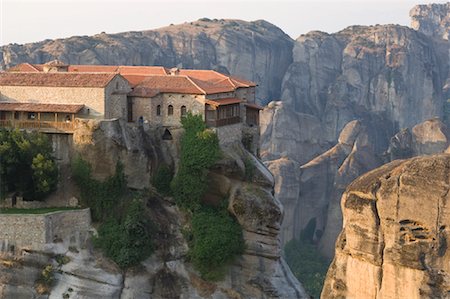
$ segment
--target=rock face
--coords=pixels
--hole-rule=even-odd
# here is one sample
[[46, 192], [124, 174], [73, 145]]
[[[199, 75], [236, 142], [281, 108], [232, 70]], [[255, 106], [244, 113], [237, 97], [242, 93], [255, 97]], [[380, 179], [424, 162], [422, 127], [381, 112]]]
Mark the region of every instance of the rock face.
[[385, 165], [362, 176], [350, 184], [342, 198], [342, 207], [344, 218], [344, 227], [336, 244], [336, 255], [328, 273], [321, 298], [447, 298], [450, 287], [450, 270], [449, 266], [450, 252], [447, 245], [449, 241], [450, 208], [447, 204], [449, 200], [450, 154], [409, 159], [405, 161], [398, 160]]
[[274, 98], [279, 98], [282, 77], [292, 60], [292, 40], [277, 27], [263, 20], [251, 22], [236, 20], [210, 20], [206, 18], [197, 21], [178, 25], [173, 25], [155, 30], [114, 34], [107, 34], [103, 33], [92, 36], [72, 37], [64, 39], [50, 40], [24, 45], [11, 44], [0, 48], [0, 69], [12, 66], [21, 62], [42, 63], [56, 59], [72, 64], [140, 65], [160, 65], [170, 67], [213, 69], [245, 78], [258, 83], [257, 99], [262, 103]]
[[411, 157], [423, 155], [427, 155], [444, 152], [450, 144], [450, 129], [438, 119], [432, 119], [416, 125], [411, 129], [407, 128], [401, 131], [392, 137], [390, 143], [387, 153], [389, 156], [390, 160], [410, 158]]
[[[229, 205], [228, 209], [242, 226], [247, 250], [231, 264], [223, 280], [212, 283], [203, 280], [187, 261], [188, 246], [182, 232], [188, 224], [189, 215], [179, 210], [170, 198], [163, 198], [152, 192], [146, 199], [146, 213], [155, 225], [154, 240], [157, 251], [138, 267], [122, 272], [111, 262], [94, 249], [89, 239], [75, 247], [65, 243], [50, 243], [43, 252], [32, 252], [23, 248], [15, 248], [13, 252], [0, 243], [0, 298], [62, 298], [68, 295], [75, 298], [112, 298], [123, 299], [146, 298], [162, 299], [173, 298], [309, 298], [281, 257], [281, 244], [279, 239], [283, 210], [282, 204], [273, 197], [274, 178], [264, 165], [238, 143], [223, 148], [223, 158], [214, 166], [209, 175], [212, 180], [206, 199], [227, 198]], [[72, 143], [57, 148], [64, 148], [69, 158], [79, 154], [92, 165], [93, 174], [98, 178], [104, 178], [114, 173], [115, 161], [122, 161], [130, 188], [148, 188], [152, 173], [160, 163], [175, 164], [179, 145], [179, 134], [173, 134], [174, 141], [161, 141], [157, 130], [130, 125], [117, 120], [99, 122], [89, 121], [79, 122]], [[52, 265], [58, 270], [55, 274], [54, 283], [49, 295], [38, 295], [35, 289], [35, 282], [46, 265]], [[67, 264], [58, 264], [57, 253], [66, 256], [70, 259]], [[247, 163], [252, 163], [254, 167], [252, 178], [246, 176]]]
[[[272, 102], [262, 113], [262, 156], [267, 166], [277, 175], [276, 197], [288, 208], [282, 229], [283, 243], [297, 236], [310, 220], [315, 218], [316, 228], [323, 237], [320, 243], [321, 251], [332, 257], [334, 240], [341, 226], [339, 206], [340, 195], [348, 183], [363, 173], [391, 159], [399, 158], [397, 154], [385, 156], [386, 152], [391, 143], [391, 138], [403, 128], [414, 128], [414, 133], [404, 135], [406, 144], [411, 138], [410, 151], [406, 157], [443, 151], [447, 139], [443, 123], [429, 119], [436, 117], [448, 121], [449, 110], [446, 101], [450, 94], [449, 65], [449, 43], [437, 36], [426, 35], [410, 28], [396, 25], [378, 25], [374, 26], [352, 26], [334, 34], [314, 31], [301, 36], [294, 42], [293, 61], [283, 78], [281, 102]], [[357, 154], [350, 154], [343, 149], [352, 147], [342, 145], [340, 134], [344, 133], [356, 119], [368, 137], [365, 147], [355, 147]], [[439, 24], [433, 27], [435, 32], [441, 27], [448, 30], [444, 16], [448, 15], [448, 5], [437, 5], [440, 15], [433, 10], [421, 9], [421, 22], [433, 22], [440, 18]], [[354, 125], [352, 131], [357, 131]]]
[[438, 4], [418, 5], [413, 8], [410, 12], [410, 16], [412, 19], [411, 23], [411, 27], [427, 35], [449, 40], [450, 34], [450, 3], [444, 3], [442, 4]]

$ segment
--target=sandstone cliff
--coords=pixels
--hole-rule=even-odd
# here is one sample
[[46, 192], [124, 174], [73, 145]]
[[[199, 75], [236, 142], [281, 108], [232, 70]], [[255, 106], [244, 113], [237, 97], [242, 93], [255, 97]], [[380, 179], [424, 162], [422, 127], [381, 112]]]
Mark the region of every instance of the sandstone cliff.
[[0, 48], [0, 69], [12, 66], [21, 62], [42, 63], [55, 59], [59, 59], [71, 64], [141, 65], [159, 65], [170, 67], [213, 69], [239, 76], [258, 83], [257, 98], [262, 103], [274, 98], [279, 98], [282, 77], [292, 60], [292, 40], [277, 27], [263, 20], [248, 22], [237, 20], [210, 20], [206, 18], [193, 22], [170, 26], [154, 30], [108, 34], [103, 33], [92, 36], [76, 36], [64, 39], [46, 40], [41, 42], [22, 45], [12, 44]]
[[[75, 242], [65, 235], [58, 243], [48, 243], [45, 251], [34, 251], [0, 245], [0, 298], [60, 298], [68, 295], [73, 298], [222, 298], [307, 298], [306, 293], [281, 257], [281, 245], [279, 238], [283, 209], [281, 205], [272, 195], [274, 178], [261, 162], [249, 153], [238, 143], [222, 149], [223, 157], [213, 168], [209, 176], [212, 180], [206, 197], [228, 199], [230, 211], [242, 226], [246, 249], [243, 255], [233, 262], [223, 280], [215, 283], [204, 281], [187, 261], [187, 244], [182, 234], [188, 215], [178, 209], [170, 198], [163, 198], [154, 192], [145, 196], [147, 216], [156, 224], [156, 231], [153, 237], [158, 250], [138, 267], [122, 272], [110, 261], [93, 248], [90, 239]], [[175, 131], [173, 141], [163, 141], [158, 131], [145, 127], [138, 127], [117, 120], [113, 121], [80, 121], [72, 141], [63, 148], [69, 148], [67, 160], [79, 154], [91, 164], [94, 175], [100, 179], [112, 174], [115, 162], [120, 160], [124, 165], [130, 187], [142, 189], [148, 187], [152, 173], [159, 163], [173, 164], [177, 159], [178, 138]], [[49, 295], [38, 296], [33, 286], [43, 268], [51, 263], [60, 270], [55, 274], [55, 283]], [[246, 178], [244, 161], [250, 161], [254, 166], [252, 179]], [[57, 253], [70, 258], [68, 264], [58, 264]]]
[[450, 289], [448, 240], [449, 210], [447, 203], [450, 198], [449, 194], [450, 156], [446, 155], [415, 158], [405, 161], [397, 160], [370, 172], [351, 183], [342, 197], [342, 207], [344, 218], [344, 227], [336, 244], [336, 255], [330, 267], [322, 294], [323, 298], [447, 298]]
[[[320, 245], [321, 251], [332, 258], [334, 241], [339, 231], [340, 223], [339, 201], [343, 190], [357, 176], [398, 156], [386, 156], [386, 151], [391, 145], [391, 138], [404, 128], [410, 128], [420, 135], [413, 138], [409, 156], [440, 152], [445, 145], [447, 136], [435, 121], [426, 122], [420, 126], [412, 129], [416, 125], [435, 117], [448, 120], [448, 108], [446, 101], [450, 94], [449, 65], [449, 43], [438, 35], [426, 34], [410, 28], [396, 25], [378, 25], [374, 26], [352, 26], [333, 34], [313, 32], [300, 36], [294, 43], [293, 60], [284, 77], [282, 87], [282, 101], [271, 103], [262, 113], [262, 157], [270, 169], [279, 177], [276, 196], [289, 210], [284, 220], [282, 237], [284, 242], [296, 237], [309, 221], [315, 220], [322, 239]], [[447, 4], [412, 9], [413, 19], [434, 24], [432, 32], [447, 30], [446, 20], [450, 11]], [[340, 134], [356, 119], [369, 137], [364, 147], [355, 147], [357, 155], [349, 154], [342, 150]]]

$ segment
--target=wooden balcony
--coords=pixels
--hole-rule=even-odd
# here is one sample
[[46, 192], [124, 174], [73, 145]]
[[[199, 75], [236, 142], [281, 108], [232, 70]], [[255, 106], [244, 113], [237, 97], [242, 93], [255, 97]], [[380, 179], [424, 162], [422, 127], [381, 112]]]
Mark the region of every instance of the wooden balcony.
[[65, 122], [43, 121], [34, 120], [36, 121], [12, 120], [0, 120], [0, 127], [5, 128], [11, 128], [24, 129], [35, 130], [40, 132], [49, 133], [73, 133], [74, 129], [74, 121]]
[[225, 119], [207, 120], [206, 122], [207, 126], [212, 127], [217, 127], [235, 124], [238, 123], [242, 122], [241, 121], [239, 116], [234, 116], [236, 117], [225, 118]]

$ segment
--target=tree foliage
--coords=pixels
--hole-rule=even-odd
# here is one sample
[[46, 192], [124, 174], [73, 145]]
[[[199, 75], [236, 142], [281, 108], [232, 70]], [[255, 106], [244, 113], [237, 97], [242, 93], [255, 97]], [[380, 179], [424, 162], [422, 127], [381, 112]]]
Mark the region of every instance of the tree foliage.
[[115, 174], [104, 181], [93, 179], [91, 165], [80, 157], [77, 157], [72, 163], [72, 173], [81, 193], [81, 198], [85, 205], [89, 206], [91, 209], [93, 220], [97, 221], [106, 219], [116, 207], [120, 205], [120, 201], [126, 191], [126, 187], [127, 185], [122, 163], [118, 162], [116, 165], [116, 169]]
[[330, 262], [320, 254], [315, 246], [305, 240], [304, 241], [293, 239], [286, 244], [284, 249], [286, 261], [294, 274], [303, 285], [308, 293], [315, 298], [320, 298], [320, 296], [327, 271]]
[[208, 187], [207, 173], [209, 168], [217, 161], [220, 156], [220, 150], [218, 138], [216, 134], [206, 128], [201, 116], [189, 114], [182, 119], [182, 124], [185, 131], [181, 141], [180, 167], [176, 176], [172, 182], [171, 188], [178, 205], [189, 210], [194, 210], [199, 208], [201, 199]]
[[164, 195], [170, 195], [171, 191], [170, 184], [173, 178], [173, 174], [171, 169], [166, 165], [161, 165], [156, 172], [152, 180], [152, 184], [156, 189], [158, 192]]
[[120, 218], [111, 217], [104, 222], [100, 227], [98, 232], [98, 236], [94, 241], [96, 246], [102, 249], [105, 254], [114, 261], [122, 268], [127, 268], [136, 265], [141, 261], [150, 256], [153, 251], [153, 245], [151, 237], [152, 226], [150, 221], [145, 217], [142, 202], [138, 199], [134, 199], [128, 207], [124, 216]]
[[98, 232], [98, 236], [94, 241], [96, 246], [101, 249], [104, 253], [122, 268], [127, 268], [136, 265], [153, 253], [152, 230], [152, 224], [149, 218], [146, 217], [145, 212], [141, 198], [142, 194], [133, 194], [133, 199], [127, 199], [127, 184], [122, 165], [119, 161], [116, 165], [116, 170], [115, 174], [104, 181], [100, 181], [93, 178], [91, 165], [80, 157], [77, 157], [72, 164], [72, 174], [80, 190], [82, 199], [85, 204], [91, 208], [92, 218], [96, 221], [101, 222]]
[[189, 241], [190, 247], [189, 255], [194, 266], [206, 280], [215, 280], [222, 277], [225, 266], [236, 256], [243, 253], [245, 245], [242, 234], [242, 229], [233, 217], [229, 214], [225, 205], [214, 207], [207, 206], [202, 200], [208, 187], [208, 171], [221, 156], [218, 137], [215, 133], [207, 129], [201, 116], [189, 114], [181, 121], [185, 131], [181, 141], [180, 166], [178, 172], [171, 185], [173, 194], [178, 205], [192, 212], [192, 228]]
[[222, 277], [224, 266], [233, 260], [234, 257], [243, 253], [245, 247], [242, 234], [242, 230], [239, 224], [228, 213], [226, 209], [218, 209], [210, 207], [203, 207], [193, 215], [192, 222], [192, 235], [193, 237], [189, 254], [194, 265], [199, 271], [203, 278], [210, 280], [216, 280]]
[[36, 132], [28, 133], [24, 131], [0, 129], [0, 196], [4, 197], [7, 192], [20, 192], [26, 200], [42, 200], [50, 193], [56, 189], [58, 178], [58, 169], [52, 154], [52, 146], [46, 135]]

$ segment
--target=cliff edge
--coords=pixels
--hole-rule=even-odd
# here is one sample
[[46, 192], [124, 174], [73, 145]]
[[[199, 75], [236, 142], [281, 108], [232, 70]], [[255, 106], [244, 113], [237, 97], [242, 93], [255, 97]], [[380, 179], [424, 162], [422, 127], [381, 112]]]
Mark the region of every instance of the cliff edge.
[[344, 227], [336, 243], [336, 255], [329, 269], [321, 298], [446, 298], [450, 290], [449, 260], [450, 253], [448, 249], [450, 216], [449, 199], [450, 155], [442, 154], [405, 160], [397, 160], [376, 169], [360, 177], [351, 183], [343, 195], [341, 204], [344, 221]]

